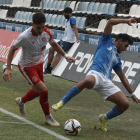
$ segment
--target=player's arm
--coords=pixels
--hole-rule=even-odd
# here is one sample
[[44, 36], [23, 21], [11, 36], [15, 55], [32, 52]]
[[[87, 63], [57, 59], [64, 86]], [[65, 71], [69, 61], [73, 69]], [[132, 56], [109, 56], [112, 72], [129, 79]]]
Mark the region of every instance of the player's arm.
[[78, 32], [76, 24], [73, 24], [72, 26], [75, 32], [77, 43], [80, 42]]
[[3, 75], [3, 79], [6, 81], [10, 82], [10, 79], [12, 76], [11, 64], [14, 54], [16, 50], [13, 45], [12, 47], [11, 45], [11, 49], [10, 47], [7, 60], [7, 66], [6, 70]]
[[[116, 71], [116, 73], [119, 77], [121, 81], [126, 89], [130, 94], [134, 94], [127, 79], [123, 71], [124, 70], [119, 70], [121, 71]], [[131, 95], [132, 98], [134, 102], [139, 103], [140, 103], [140, 101], [135, 95]]]
[[71, 63], [72, 61], [74, 63], [75, 62], [75, 58], [68, 56], [59, 44], [55, 41], [54, 40], [51, 44], [50, 42], [51, 47], [60, 54], [65, 57], [67, 61]]
[[131, 26], [132, 26], [131, 23], [136, 23], [136, 19], [135, 18], [125, 19], [117, 19], [113, 18], [109, 20], [106, 25], [104, 31], [105, 36], [106, 35], [111, 33], [112, 32], [112, 28], [113, 26], [121, 23], [125, 23]]

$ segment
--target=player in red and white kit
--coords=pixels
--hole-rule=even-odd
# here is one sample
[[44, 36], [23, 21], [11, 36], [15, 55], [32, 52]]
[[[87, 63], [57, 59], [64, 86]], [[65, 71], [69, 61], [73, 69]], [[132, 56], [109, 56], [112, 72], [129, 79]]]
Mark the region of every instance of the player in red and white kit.
[[18, 36], [18, 37], [13, 46], [10, 48], [7, 61], [7, 68], [3, 76], [4, 80], [9, 82], [10, 77], [12, 77], [11, 64], [15, 52], [18, 48], [22, 47], [22, 50], [20, 58], [18, 62], [18, 66], [20, 71], [22, 74], [27, 80], [32, 87], [22, 98], [19, 97], [15, 99], [15, 101], [19, 106], [20, 112], [23, 117], [26, 113], [25, 103], [29, 101], [34, 99], [34, 98], [39, 96], [39, 101], [43, 111], [45, 115], [45, 123], [52, 126], [60, 126], [60, 124], [54, 119], [50, 113], [49, 109], [48, 94], [48, 90], [45, 84], [44, 85], [43, 69], [44, 53], [46, 46], [46, 45], [49, 41], [49, 44], [59, 53], [65, 57], [68, 62], [75, 62], [75, 60], [73, 57], [69, 57], [58, 44], [54, 41], [53, 34], [49, 28], [45, 27], [46, 18], [45, 17], [43, 13], [35, 13], [33, 16], [33, 20], [32, 27], [26, 30]]

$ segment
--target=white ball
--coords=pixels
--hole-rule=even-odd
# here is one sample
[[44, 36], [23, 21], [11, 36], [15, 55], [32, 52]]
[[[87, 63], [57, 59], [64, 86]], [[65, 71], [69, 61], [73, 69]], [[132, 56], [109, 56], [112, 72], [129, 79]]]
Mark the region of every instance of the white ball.
[[[3, 70], [4, 73], [7, 67], [7, 63], [5, 63], [2, 68]], [[11, 64], [11, 68], [12, 70], [12, 66]]]
[[74, 119], [70, 119], [66, 121], [64, 125], [64, 129], [66, 133], [66, 134], [73, 135], [77, 135], [81, 130], [81, 126], [80, 122]]

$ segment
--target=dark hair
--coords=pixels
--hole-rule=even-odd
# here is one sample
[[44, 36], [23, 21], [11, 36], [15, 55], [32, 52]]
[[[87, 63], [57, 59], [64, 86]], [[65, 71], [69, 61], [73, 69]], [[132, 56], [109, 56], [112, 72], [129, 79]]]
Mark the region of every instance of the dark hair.
[[34, 14], [32, 18], [33, 23], [36, 24], [45, 23], [46, 21], [45, 15], [43, 13], [39, 12], [38, 12]]
[[66, 7], [63, 11], [65, 13], [72, 13], [72, 9], [70, 7]]
[[131, 46], [133, 44], [133, 40], [132, 37], [127, 34], [118, 34], [118, 36], [117, 36], [115, 41], [119, 41], [117, 40], [122, 39], [123, 43], [124, 42], [128, 41]]

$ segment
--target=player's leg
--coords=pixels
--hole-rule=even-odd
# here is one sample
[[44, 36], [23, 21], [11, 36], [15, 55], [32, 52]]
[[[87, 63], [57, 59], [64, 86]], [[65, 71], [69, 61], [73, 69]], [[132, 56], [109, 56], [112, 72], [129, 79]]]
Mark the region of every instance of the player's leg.
[[105, 81], [104, 79], [104, 84], [98, 89], [95, 90], [106, 100], [108, 100], [116, 104], [112, 109], [105, 114], [101, 114], [99, 117], [100, 121], [102, 125], [102, 129], [103, 131], [107, 131], [106, 124], [107, 126], [107, 120], [110, 119], [111, 119], [118, 116], [119, 115], [120, 115], [129, 107], [129, 103], [127, 99], [120, 89], [115, 85], [113, 84], [111, 80], [107, 80]]
[[[26, 112], [26, 110], [25, 103], [29, 101], [34, 99], [34, 98], [39, 96], [39, 93], [36, 92], [32, 89], [30, 89], [22, 98], [18, 97], [15, 99], [15, 101], [19, 106], [19, 110], [21, 114], [21, 115], [25, 116]], [[30, 77], [34, 77], [35, 76], [34, 73], [34, 68], [36, 67], [21, 68], [21, 67], [19, 64], [18, 67], [23, 76], [27, 79], [28, 83], [33, 86], [34, 85], [32, 80], [34, 80], [34, 78], [30, 78]]]
[[95, 77], [92, 75], [88, 75], [84, 80], [78, 83], [74, 86], [73, 86], [71, 90], [67, 92], [60, 102], [58, 102], [58, 103], [53, 105], [52, 108], [56, 111], [61, 108], [62, 108], [65, 103], [66, 103], [72, 98], [78, 94], [85, 88], [86, 88], [90, 89], [94, 87], [95, 81]]
[[50, 67], [53, 60], [55, 50], [51, 47], [49, 48], [48, 61], [47, 68], [45, 69], [44, 74], [51, 73], [52, 68]]
[[48, 94], [48, 90], [45, 84], [41, 81], [40, 82], [36, 84], [33, 88], [35, 91], [39, 93], [39, 101], [45, 116], [45, 123], [52, 126], [60, 126], [60, 124], [54, 119], [50, 113], [49, 108]]
[[62, 54], [57, 53], [50, 67], [53, 69], [59, 62], [61, 55]]

